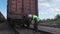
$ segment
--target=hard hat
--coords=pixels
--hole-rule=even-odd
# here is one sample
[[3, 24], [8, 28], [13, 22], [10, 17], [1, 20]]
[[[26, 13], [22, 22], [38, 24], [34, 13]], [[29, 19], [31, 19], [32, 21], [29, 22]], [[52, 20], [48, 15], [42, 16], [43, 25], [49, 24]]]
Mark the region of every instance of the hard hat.
[[29, 14], [28, 17], [32, 17], [32, 14]]

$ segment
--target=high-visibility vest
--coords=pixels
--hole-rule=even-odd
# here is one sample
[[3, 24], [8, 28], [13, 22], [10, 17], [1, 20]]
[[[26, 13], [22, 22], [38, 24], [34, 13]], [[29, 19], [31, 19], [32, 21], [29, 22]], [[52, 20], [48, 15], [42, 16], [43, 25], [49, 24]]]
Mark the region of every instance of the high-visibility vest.
[[32, 15], [34, 21], [34, 19], [37, 19], [38, 22], [40, 20], [38, 16], [36, 15]]

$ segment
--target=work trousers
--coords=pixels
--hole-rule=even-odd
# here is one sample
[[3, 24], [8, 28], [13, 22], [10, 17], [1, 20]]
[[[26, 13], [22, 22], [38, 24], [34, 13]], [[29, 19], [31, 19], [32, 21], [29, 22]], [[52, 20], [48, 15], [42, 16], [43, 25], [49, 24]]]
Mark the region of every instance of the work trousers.
[[39, 22], [35, 21], [34, 26], [35, 32], [38, 32], [38, 23]]

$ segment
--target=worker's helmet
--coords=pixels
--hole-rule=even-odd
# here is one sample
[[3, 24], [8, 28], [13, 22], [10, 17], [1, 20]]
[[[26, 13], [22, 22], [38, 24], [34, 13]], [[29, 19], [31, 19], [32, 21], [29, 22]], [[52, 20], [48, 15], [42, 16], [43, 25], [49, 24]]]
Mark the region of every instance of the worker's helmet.
[[32, 14], [28, 14], [28, 17], [31, 18], [32, 18]]

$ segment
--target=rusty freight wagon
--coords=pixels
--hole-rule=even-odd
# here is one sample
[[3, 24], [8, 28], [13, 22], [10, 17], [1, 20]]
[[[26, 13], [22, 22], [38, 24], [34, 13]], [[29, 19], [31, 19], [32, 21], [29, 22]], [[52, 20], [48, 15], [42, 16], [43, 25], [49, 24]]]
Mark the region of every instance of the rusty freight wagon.
[[[31, 23], [27, 23], [23, 22], [23, 18], [25, 17], [22, 16], [25, 16], [29, 14], [34, 14], [38, 15], [38, 3], [37, 5], [38, 1], [39, 0], [8, 0], [7, 9], [7, 15], [8, 23], [9, 21], [11, 25], [12, 24], [19, 23], [20, 25], [23, 24], [28, 24], [29, 25]], [[26, 20], [26, 19], [25, 18], [25, 20]]]
[[2, 13], [0, 11], [0, 23], [2, 23], [6, 21], [6, 20]]

